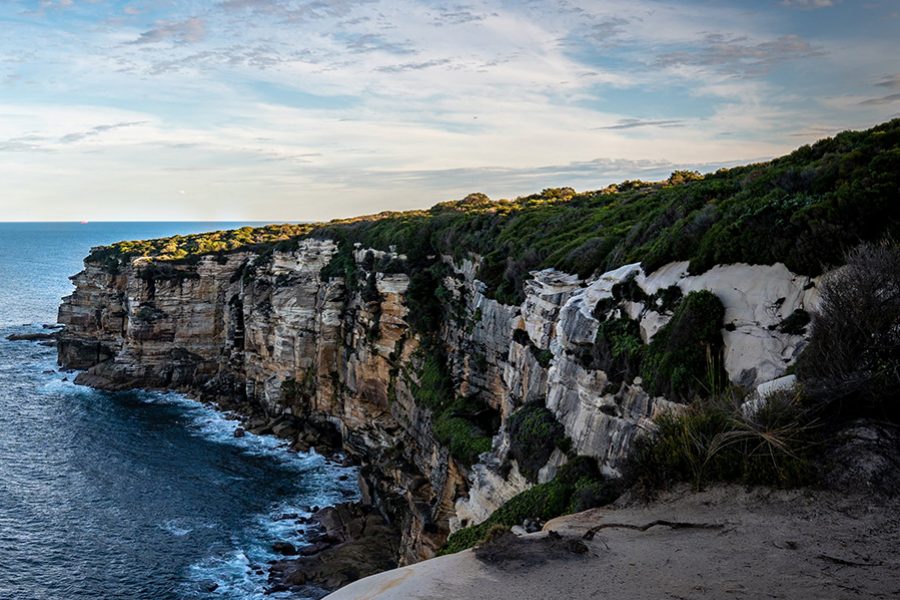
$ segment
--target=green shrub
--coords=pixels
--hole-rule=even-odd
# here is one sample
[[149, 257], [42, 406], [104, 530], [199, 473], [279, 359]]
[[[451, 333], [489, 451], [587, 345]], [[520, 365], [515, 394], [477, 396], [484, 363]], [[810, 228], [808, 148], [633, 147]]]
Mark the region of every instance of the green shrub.
[[417, 404], [434, 412], [440, 412], [446, 409], [454, 399], [454, 393], [452, 381], [446, 367], [446, 356], [438, 350], [433, 348], [424, 349], [424, 358], [418, 373], [418, 385], [414, 386], [412, 391]]
[[673, 400], [688, 401], [698, 396], [715, 393], [727, 380], [721, 357], [723, 345], [721, 331], [723, 327], [724, 307], [716, 295], [708, 291], [703, 290], [690, 293], [678, 306], [672, 318], [654, 337], [645, 349], [641, 371], [645, 388], [655, 395], [662, 395]]
[[437, 438], [441, 443], [448, 447], [450, 454], [465, 465], [470, 465], [477, 462], [479, 455], [491, 449], [492, 437], [468, 419], [458, 416], [454, 416], [451, 410], [439, 415], [434, 423], [434, 431]]
[[499, 414], [476, 398], [465, 398], [456, 396], [451, 378], [446, 366], [446, 357], [432, 345], [426, 345], [423, 349], [424, 355], [418, 375], [418, 385], [414, 385], [412, 391], [418, 406], [431, 410], [433, 432], [438, 441], [449, 449], [450, 455], [464, 465], [470, 465], [476, 462], [480, 454], [490, 450], [493, 436], [499, 428]]
[[498, 509], [485, 521], [477, 525], [464, 528], [452, 534], [439, 554], [444, 555], [470, 548], [484, 541], [489, 532], [500, 527], [507, 528], [520, 524], [527, 519], [537, 519], [544, 521], [566, 514], [611, 503], [617, 496], [620, 490], [616, 483], [605, 480], [601, 475], [595, 459], [583, 456], [579, 456], [560, 468], [556, 477], [553, 481], [535, 486], [515, 496]]
[[630, 380], [639, 373], [645, 347], [641, 338], [639, 324], [627, 317], [604, 320], [599, 324], [594, 343], [589, 354], [585, 354], [580, 357], [583, 365], [587, 368], [606, 372], [610, 382], [617, 383]]
[[740, 409], [740, 398], [730, 393], [695, 402], [677, 413], [666, 413], [655, 419], [656, 433], [636, 439], [626, 470], [628, 479], [639, 489], [647, 493], [666, 488], [677, 482], [690, 482], [696, 490], [712, 482], [735, 482], [783, 487], [791, 487], [810, 483], [815, 475], [809, 458], [817, 440], [817, 422], [794, 393], [783, 392], [769, 397], [765, 406], [752, 416], [745, 416]]
[[539, 470], [547, 463], [554, 449], [565, 445], [566, 436], [563, 426], [559, 423], [554, 414], [541, 403], [531, 403], [520, 408], [509, 416], [506, 426], [510, 441], [509, 456], [517, 462], [520, 472], [529, 480], [533, 482], [537, 480]]

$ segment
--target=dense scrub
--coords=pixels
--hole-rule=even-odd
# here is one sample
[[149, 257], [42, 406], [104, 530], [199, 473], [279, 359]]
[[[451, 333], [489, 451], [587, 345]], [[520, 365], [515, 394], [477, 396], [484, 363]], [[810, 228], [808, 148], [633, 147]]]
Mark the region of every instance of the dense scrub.
[[557, 420], [554, 414], [541, 403], [531, 403], [522, 407], [509, 416], [506, 427], [510, 440], [509, 457], [516, 461], [520, 471], [527, 479], [533, 482], [537, 481], [539, 470], [547, 463], [556, 448], [566, 452], [571, 446], [571, 442], [565, 434], [564, 428]]
[[522, 300], [522, 286], [530, 270], [551, 267], [585, 276], [630, 262], [642, 262], [648, 272], [672, 260], [689, 260], [691, 272], [701, 272], [718, 263], [785, 264], [795, 272], [813, 275], [823, 272], [823, 266], [839, 264], [845, 251], [863, 241], [900, 233], [900, 118], [863, 132], [845, 132], [769, 162], [722, 170], [702, 176], [675, 173], [666, 181], [653, 183], [628, 181], [599, 191], [577, 193], [569, 188], [556, 188], [513, 200], [492, 201], [482, 194], [472, 194], [462, 201], [441, 203], [428, 210], [388, 213], [315, 225], [290, 225], [142, 242], [124, 242], [95, 252], [95, 260], [142, 255], [184, 260], [199, 253], [218, 253], [256, 244], [313, 235], [332, 237], [345, 244], [360, 242], [365, 246], [386, 250], [393, 246], [410, 257], [408, 268], [413, 274], [433, 263], [438, 253], [464, 258], [471, 252], [483, 257], [479, 277], [498, 300], [515, 304]]
[[600, 473], [595, 459], [579, 456], [560, 468], [558, 474], [551, 482], [537, 485], [515, 496], [492, 514], [487, 520], [479, 524], [464, 528], [452, 534], [440, 554], [449, 554], [469, 548], [482, 542], [486, 536], [499, 527], [507, 528], [522, 524], [527, 518], [543, 521], [562, 515], [610, 503], [618, 495], [619, 490], [615, 482], [605, 480]]
[[[811, 326], [809, 342], [795, 366], [800, 383], [794, 390], [778, 392], [761, 400], [759, 410], [741, 409], [742, 398], [733, 391], [696, 401], [677, 413], [664, 414], [656, 420], [656, 432], [637, 441], [629, 466], [631, 480], [646, 492], [687, 480], [698, 488], [710, 482], [736, 482], [790, 487], [809, 483], [816, 478], [816, 464], [822, 462], [829, 445], [841, 436], [835, 435], [861, 418], [899, 422], [900, 414], [896, 391], [900, 388], [900, 245], [891, 240], [876, 244], [864, 244], [847, 254], [845, 267], [829, 274], [820, 286], [821, 302], [813, 315], [798, 310], [775, 327], [796, 334]], [[678, 353], [690, 351], [690, 344], [680, 343]], [[694, 334], [699, 330], [693, 325], [687, 329]]]
[[674, 400], [689, 401], [696, 397], [715, 393], [727, 379], [723, 366], [722, 355], [723, 342], [721, 333], [725, 311], [720, 299], [709, 291], [701, 290], [689, 294], [678, 306], [671, 320], [654, 336], [649, 345], [645, 348], [641, 371], [646, 389], [654, 395], [663, 395]]
[[796, 392], [783, 392], [770, 396], [762, 408], [751, 415], [741, 410], [741, 397], [731, 392], [696, 401], [679, 412], [663, 414], [655, 420], [657, 431], [636, 441], [627, 470], [631, 483], [647, 494], [679, 482], [690, 482], [697, 490], [711, 482], [732, 482], [787, 487], [801, 485], [812, 482], [815, 475], [811, 460], [819, 442], [819, 425], [813, 413], [803, 406], [802, 398]]
[[820, 306], [812, 318], [809, 344], [798, 361], [797, 372], [809, 397], [809, 402], [830, 420], [847, 420], [859, 417], [870, 417], [900, 422], [900, 402], [897, 397], [900, 386], [900, 246], [894, 240], [877, 245], [866, 244], [850, 253], [845, 267], [829, 275], [820, 287], [821, 299]]
[[108, 246], [96, 248], [89, 257], [89, 261], [105, 264], [112, 270], [117, 269], [121, 260], [138, 257], [151, 257], [164, 261], [184, 261], [189, 262], [199, 256], [210, 254], [222, 254], [243, 249], [268, 249], [274, 244], [285, 242], [310, 233], [316, 226], [312, 224], [284, 224], [259, 227], [244, 227], [234, 230], [219, 231], [149, 240], [123, 241]]

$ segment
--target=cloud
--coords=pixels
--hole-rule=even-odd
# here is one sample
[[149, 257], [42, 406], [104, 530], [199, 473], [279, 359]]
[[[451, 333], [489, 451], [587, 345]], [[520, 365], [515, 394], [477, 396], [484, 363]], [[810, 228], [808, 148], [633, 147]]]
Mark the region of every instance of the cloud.
[[433, 22], [438, 25], [458, 25], [481, 21], [485, 20], [485, 15], [474, 12], [472, 6], [466, 5], [453, 5], [455, 6], [442, 7], [438, 15]]
[[873, 98], [862, 101], [859, 104], [863, 106], [878, 106], [890, 104], [900, 101], [900, 93], [897, 93], [877, 98]]
[[146, 121], [136, 121], [134, 122], [122, 122], [113, 124], [96, 126], [88, 130], [66, 134], [59, 138], [59, 142], [65, 144], [74, 143], [89, 138], [96, 137], [105, 133], [113, 130], [137, 126], [146, 124]]
[[592, 24], [586, 37], [600, 44], [610, 44], [615, 43], [616, 39], [626, 31], [626, 26], [632, 22], [632, 19], [625, 18], [616, 16], [604, 18]]
[[195, 17], [180, 21], [158, 21], [156, 28], [141, 33], [139, 37], [130, 43], [136, 44], [150, 44], [169, 41], [180, 44], [200, 42], [206, 37], [206, 25], [203, 19]]
[[782, 6], [810, 9], [817, 9], [830, 7], [836, 4], [836, 0], [782, 0]]
[[896, 74], [885, 77], [881, 80], [875, 84], [875, 86], [889, 88], [900, 88], [900, 73]]
[[409, 42], [395, 42], [388, 40], [385, 36], [375, 33], [352, 33], [341, 36], [348, 51], [355, 53], [384, 52], [392, 54], [414, 54], [415, 52]]
[[426, 69], [438, 66], [444, 66], [449, 64], [453, 61], [445, 58], [443, 59], [434, 59], [426, 61], [405, 63], [380, 67], [377, 70], [381, 72], [390, 73], [397, 73], [407, 71]]
[[683, 127], [684, 121], [675, 119], [665, 120], [646, 120], [634, 118], [627, 118], [619, 120], [616, 124], [594, 128], [601, 130], [618, 130], [645, 127]]
[[745, 36], [729, 36], [719, 33], [707, 33], [701, 44], [689, 49], [674, 51], [658, 56], [655, 64], [660, 67], [689, 66], [708, 67], [747, 76], [764, 74], [780, 62], [825, 55], [824, 51], [813, 46], [797, 35], [788, 35], [764, 42], [753, 43]]
[[0, 141], [0, 152], [31, 152], [50, 151], [42, 144], [45, 140], [44, 136], [32, 135], [29, 135], [12, 138], [4, 141]]

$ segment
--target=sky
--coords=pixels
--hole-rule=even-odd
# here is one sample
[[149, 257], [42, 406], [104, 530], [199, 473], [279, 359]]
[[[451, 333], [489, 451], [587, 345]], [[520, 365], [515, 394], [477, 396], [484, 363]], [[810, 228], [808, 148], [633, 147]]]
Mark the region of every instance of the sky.
[[428, 206], [478, 191], [506, 199], [562, 185], [590, 191], [626, 179], [661, 179], [677, 168], [704, 170], [770, 158], [842, 130], [865, 128], [900, 115], [900, 0], [559, 0], [458, 0], [0, 0], [0, 220], [212, 220], [309, 221]]

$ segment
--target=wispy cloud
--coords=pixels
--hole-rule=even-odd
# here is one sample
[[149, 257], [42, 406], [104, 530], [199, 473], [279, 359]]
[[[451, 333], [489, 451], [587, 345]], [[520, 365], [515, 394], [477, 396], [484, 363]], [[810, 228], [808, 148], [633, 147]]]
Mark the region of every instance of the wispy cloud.
[[813, 9], [826, 8], [833, 6], [837, 3], [836, 0], [782, 0], [782, 5], [790, 7]]
[[152, 44], [169, 41], [180, 44], [193, 43], [201, 41], [206, 37], [206, 24], [202, 18], [193, 17], [182, 21], [160, 21], [154, 28], [142, 33], [131, 43], [138, 44]]
[[604, 130], [617, 130], [638, 128], [645, 127], [679, 127], [684, 126], [684, 121], [675, 119], [661, 120], [647, 120], [641, 119], [630, 118], [619, 120], [616, 124], [598, 127], [595, 129]]
[[900, 93], [896, 93], [885, 96], [876, 98], [867, 99], [859, 103], [860, 105], [865, 106], [878, 106], [892, 104], [896, 102], [900, 102]]
[[879, 87], [890, 88], [900, 88], [900, 73], [885, 77], [876, 83], [875, 85]]
[[459, 25], [485, 20], [485, 15], [476, 12], [474, 7], [470, 5], [463, 5], [459, 4], [440, 8], [438, 14], [435, 18], [434, 22], [438, 25]]
[[78, 142], [89, 138], [93, 138], [114, 130], [147, 124], [143, 121], [137, 121], [135, 122], [123, 122], [111, 124], [99, 125], [91, 128], [85, 131], [72, 132], [64, 135], [59, 138], [59, 142], [63, 144], [68, 144]]
[[755, 43], [745, 36], [731, 36], [719, 33], [708, 33], [698, 45], [687, 50], [678, 50], [662, 54], [656, 60], [657, 66], [666, 67], [683, 65], [709, 67], [725, 70], [733, 74], [754, 75], [763, 74], [776, 65], [787, 61], [825, 55], [824, 50], [813, 46], [809, 42], [797, 35], [788, 35], [765, 41]]
[[444, 66], [451, 64], [453, 60], [446, 58], [440, 58], [419, 62], [412, 62], [383, 66], [378, 68], [379, 71], [387, 73], [397, 73], [407, 71], [426, 69]]

